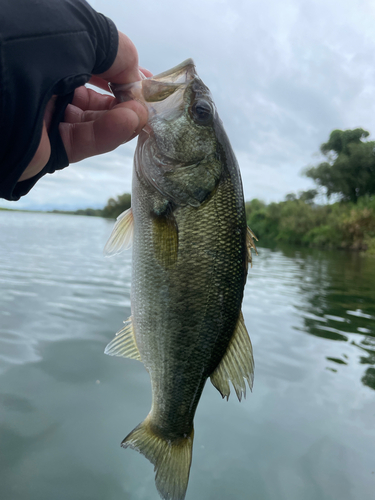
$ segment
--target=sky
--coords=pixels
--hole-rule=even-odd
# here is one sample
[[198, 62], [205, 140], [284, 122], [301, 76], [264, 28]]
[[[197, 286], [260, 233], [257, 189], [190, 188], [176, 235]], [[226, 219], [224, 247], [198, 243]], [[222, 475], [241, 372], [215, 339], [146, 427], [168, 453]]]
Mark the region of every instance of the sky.
[[[361, 127], [370, 132], [370, 140], [375, 138], [375, 2], [371, 0], [202, 0], [139, 0], [131, 2], [126, 0], [90, 0], [91, 5], [114, 21], [118, 28], [130, 37], [137, 47], [140, 64], [156, 74], [171, 68], [189, 57], [194, 59], [198, 74], [210, 90], [240, 165], [246, 201], [256, 197], [266, 202], [281, 201], [287, 193], [314, 188], [313, 181], [302, 175], [303, 169], [324, 160], [319, 151], [320, 144], [327, 141], [331, 130]], [[132, 159], [136, 144], [134, 140], [110, 153], [85, 160], [54, 174], [43, 177], [26, 197], [17, 202], [0, 201], [1, 207], [27, 209], [72, 209], [104, 206], [109, 198], [131, 190]]]

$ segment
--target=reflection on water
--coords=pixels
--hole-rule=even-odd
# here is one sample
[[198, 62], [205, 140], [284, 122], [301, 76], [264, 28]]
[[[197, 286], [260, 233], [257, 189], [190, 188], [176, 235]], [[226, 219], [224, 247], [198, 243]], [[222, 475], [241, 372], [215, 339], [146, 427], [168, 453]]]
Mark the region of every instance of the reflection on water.
[[[140, 454], [119, 448], [120, 441], [148, 414], [151, 399], [149, 376], [139, 362], [105, 356], [102, 350], [130, 313], [130, 252], [108, 260], [102, 256], [102, 249], [114, 223], [102, 219], [61, 215], [0, 212], [0, 500], [149, 500], [157, 498], [152, 467]], [[373, 500], [375, 488], [375, 284], [375, 259], [355, 254], [286, 248], [278, 249], [261, 248], [249, 275], [243, 306], [244, 317], [253, 342], [256, 367], [254, 390], [240, 405], [232, 396], [227, 404], [208, 382], [197, 410], [192, 470], [186, 499], [225, 500], [229, 498], [263, 500]]]
[[[294, 260], [300, 268], [300, 288], [306, 302], [298, 308], [305, 322], [302, 330], [318, 337], [341, 342], [345, 342], [354, 347], [347, 354], [342, 350], [339, 355], [326, 357], [328, 362], [327, 369], [337, 372], [350, 363], [358, 363], [358, 357], [360, 353], [359, 363], [366, 365], [375, 365], [375, 259], [355, 253], [307, 251], [303, 252], [289, 249], [283, 249], [284, 255]], [[370, 367], [365, 370], [362, 379], [362, 383], [375, 390], [374, 368]]]

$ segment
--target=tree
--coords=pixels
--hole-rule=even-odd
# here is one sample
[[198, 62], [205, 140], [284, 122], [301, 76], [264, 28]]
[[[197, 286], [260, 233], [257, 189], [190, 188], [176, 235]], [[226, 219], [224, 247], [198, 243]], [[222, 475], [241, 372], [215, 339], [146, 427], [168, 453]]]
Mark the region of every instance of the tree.
[[315, 167], [311, 167], [305, 170], [305, 175], [313, 179], [317, 184], [326, 188], [328, 197], [335, 193], [341, 195], [342, 200], [351, 201], [356, 203], [359, 197], [367, 194], [371, 195], [375, 194], [375, 141], [362, 142], [369, 136], [369, 132], [359, 128], [352, 130], [335, 130], [331, 132], [328, 142], [321, 145], [321, 152], [327, 157], [327, 161], [321, 163]]
[[297, 197], [295, 193], [289, 193], [285, 196], [285, 200], [288, 201], [294, 201], [298, 198]]
[[313, 204], [315, 198], [318, 194], [318, 191], [314, 189], [309, 189], [311, 190], [304, 191], [300, 191], [299, 194], [299, 200], [300, 200], [307, 204]]
[[126, 193], [125, 194], [119, 195], [116, 199], [110, 198], [107, 203], [102, 212], [104, 217], [112, 218], [116, 218], [124, 211], [131, 207], [131, 195]]

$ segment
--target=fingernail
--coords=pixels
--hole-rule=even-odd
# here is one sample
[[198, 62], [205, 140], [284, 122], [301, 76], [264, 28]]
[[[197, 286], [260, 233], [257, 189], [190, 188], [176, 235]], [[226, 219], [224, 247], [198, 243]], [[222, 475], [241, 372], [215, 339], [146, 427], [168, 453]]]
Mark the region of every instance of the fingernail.
[[135, 130], [132, 135], [125, 141], [121, 144], [127, 144], [125, 143], [129, 142], [136, 137], [137, 133]]

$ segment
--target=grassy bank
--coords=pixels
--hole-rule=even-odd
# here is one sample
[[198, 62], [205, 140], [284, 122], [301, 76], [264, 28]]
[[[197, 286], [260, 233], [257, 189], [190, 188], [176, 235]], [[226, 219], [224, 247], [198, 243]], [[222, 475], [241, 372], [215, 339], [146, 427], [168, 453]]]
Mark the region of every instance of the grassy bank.
[[247, 222], [262, 243], [268, 243], [281, 242], [312, 247], [360, 250], [375, 254], [375, 197], [364, 196], [360, 198], [356, 204], [349, 202], [340, 202], [329, 205], [316, 205], [311, 202], [300, 199], [291, 199], [281, 202], [267, 205], [258, 199], [254, 199], [246, 203]]

